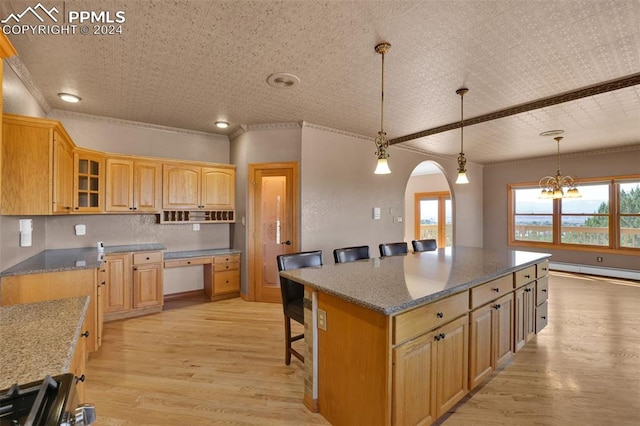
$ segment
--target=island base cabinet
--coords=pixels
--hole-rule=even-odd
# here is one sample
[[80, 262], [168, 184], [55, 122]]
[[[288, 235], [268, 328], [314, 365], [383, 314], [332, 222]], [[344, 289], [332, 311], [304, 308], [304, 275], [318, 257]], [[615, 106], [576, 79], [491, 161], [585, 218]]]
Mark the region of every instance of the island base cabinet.
[[436, 364], [436, 417], [440, 417], [464, 397], [468, 391], [468, 346], [469, 338], [468, 315], [451, 322], [437, 330], [437, 335], [433, 338], [436, 342], [436, 351], [437, 355]]
[[468, 391], [468, 316], [466, 315], [439, 328], [400, 345], [393, 350], [392, 425], [430, 425], [463, 398]]
[[516, 352], [523, 347], [535, 334], [535, 283], [531, 283], [515, 291], [515, 335], [515, 346], [514, 348]]
[[513, 294], [511, 293], [475, 310], [470, 313], [470, 324], [471, 328], [470, 335], [469, 388], [473, 389], [504, 363], [510, 360], [513, 354]]
[[437, 356], [435, 341], [436, 332], [435, 331], [416, 338], [393, 349], [393, 380], [392, 425], [429, 425], [433, 423], [436, 417], [435, 360]]
[[544, 328], [545, 328], [548, 322], [548, 303], [546, 301], [536, 308], [536, 333], [538, 333]]

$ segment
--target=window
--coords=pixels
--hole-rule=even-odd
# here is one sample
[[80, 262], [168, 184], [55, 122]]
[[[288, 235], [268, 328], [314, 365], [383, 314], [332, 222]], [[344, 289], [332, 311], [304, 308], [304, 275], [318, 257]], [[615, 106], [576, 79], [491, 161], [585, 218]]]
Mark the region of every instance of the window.
[[585, 250], [611, 249], [616, 250], [631, 250], [640, 249], [640, 175], [631, 178], [621, 179], [615, 178], [591, 179], [580, 184], [579, 189], [582, 198], [546, 199], [539, 198], [540, 189], [537, 185], [527, 184], [509, 185], [509, 244]]
[[452, 246], [452, 208], [450, 192], [434, 192], [432, 193], [415, 193], [415, 218], [414, 233], [415, 239], [435, 239], [439, 247]]
[[619, 239], [621, 247], [630, 248], [640, 248], [640, 182], [622, 182], [618, 184], [619, 226]]

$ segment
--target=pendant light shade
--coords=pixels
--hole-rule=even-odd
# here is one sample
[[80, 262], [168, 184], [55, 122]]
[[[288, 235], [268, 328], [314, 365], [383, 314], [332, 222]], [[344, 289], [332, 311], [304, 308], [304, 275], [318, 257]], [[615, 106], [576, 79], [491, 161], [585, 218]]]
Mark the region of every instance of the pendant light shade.
[[461, 147], [459, 155], [457, 159], [458, 167], [458, 174], [455, 184], [465, 184], [470, 183], [467, 176], [466, 163], [466, 159], [464, 154], [463, 145], [463, 116], [463, 101], [464, 95], [468, 92], [468, 88], [461, 88], [456, 91], [456, 94], [460, 95], [461, 103], [461, 116], [460, 127]]
[[390, 174], [391, 171], [388, 165], [388, 160], [389, 155], [386, 151], [389, 145], [386, 135], [383, 129], [384, 109], [384, 61], [385, 55], [391, 47], [390, 43], [384, 42], [375, 46], [375, 51], [382, 55], [382, 74], [381, 81], [382, 79], [381, 90], [381, 121], [380, 130], [375, 140], [375, 143], [377, 150], [375, 154], [377, 157], [377, 165], [374, 174]]

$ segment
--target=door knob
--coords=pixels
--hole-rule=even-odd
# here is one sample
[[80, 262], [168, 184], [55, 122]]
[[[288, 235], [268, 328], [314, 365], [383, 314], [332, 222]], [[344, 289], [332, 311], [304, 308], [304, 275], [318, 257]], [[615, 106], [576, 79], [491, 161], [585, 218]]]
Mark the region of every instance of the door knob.
[[284, 245], [291, 245], [291, 241], [289, 240], [282, 242], [279, 244]]

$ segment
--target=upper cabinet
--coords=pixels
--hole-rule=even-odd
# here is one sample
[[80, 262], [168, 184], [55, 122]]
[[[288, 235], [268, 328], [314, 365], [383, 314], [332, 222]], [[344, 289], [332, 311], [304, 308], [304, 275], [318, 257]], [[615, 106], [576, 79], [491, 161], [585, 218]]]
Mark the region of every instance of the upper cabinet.
[[71, 139], [59, 122], [43, 119], [5, 114], [3, 118], [2, 133], [2, 174], [1, 215], [35, 215], [66, 214], [72, 211], [72, 154], [74, 145]]
[[159, 214], [159, 223], [231, 223], [235, 221], [235, 165], [176, 160], [107, 153], [77, 147], [59, 121], [6, 114], [3, 117], [0, 156], [0, 215], [34, 215], [116, 213], [142, 213]]
[[145, 161], [124, 157], [109, 157], [106, 161], [106, 212], [144, 212], [155, 213], [160, 210], [161, 184], [161, 178], [160, 174], [161, 164], [153, 161]]
[[103, 211], [104, 199], [104, 155], [98, 152], [81, 149], [76, 149], [74, 153], [74, 211], [85, 213], [99, 213]]
[[233, 210], [235, 206], [235, 169], [222, 167], [204, 167], [194, 164], [176, 163], [176, 164], [163, 164], [163, 209], [194, 210]]

